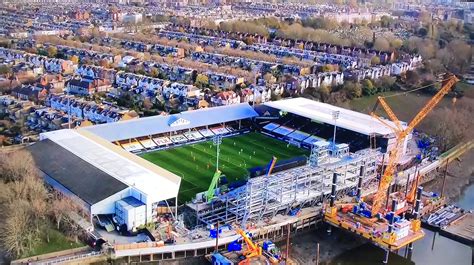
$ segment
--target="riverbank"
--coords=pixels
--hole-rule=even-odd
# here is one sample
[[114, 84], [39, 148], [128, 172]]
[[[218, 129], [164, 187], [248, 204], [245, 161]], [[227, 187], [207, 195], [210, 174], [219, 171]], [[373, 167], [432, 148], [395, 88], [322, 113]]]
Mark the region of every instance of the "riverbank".
[[[466, 188], [470, 186], [470, 184], [474, 183], [474, 150], [470, 150], [470, 151], [461, 156], [458, 160], [451, 162], [448, 166], [448, 171], [446, 178], [444, 195], [446, 196], [449, 202], [456, 201], [463, 193]], [[436, 178], [431, 181], [427, 183], [423, 184], [424, 190], [428, 191], [432, 191], [440, 193], [442, 189], [443, 181], [444, 169], [440, 170]]]
[[[320, 242], [320, 258], [321, 264], [332, 264], [331, 262], [347, 252], [353, 253], [357, 253], [358, 251], [350, 251], [356, 249], [369, 249], [371, 253], [377, 254], [373, 262], [380, 262], [384, 253], [374, 246], [369, 246], [363, 241], [356, 237], [352, 236], [340, 231], [335, 231], [332, 236], [328, 236], [323, 227], [320, 228], [303, 235], [297, 235], [292, 239], [292, 243], [290, 257], [295, 257], [299, 264], [314, 264], [316, 256], [316, 243]], [[445, 187], [445, 194], [450, 202], [456, 201], [471, 184], [474, 183], [474, 150], [470, 150], [458, 159], [449, 164]], [[443, 175], [444, 171], [440, 170], [437, 177], [427, 183], [423, 184], [424, 189], [427, 191], [441, 192], [443, 181]], [[390, 258], [401, 259], [395, 253]], [[400, 262], [400, 264], [414, 264], [409, 262]], [[363, 254], [369, 251], [359, 251]], [[352, 264], [360, 264], [356, 262]]]

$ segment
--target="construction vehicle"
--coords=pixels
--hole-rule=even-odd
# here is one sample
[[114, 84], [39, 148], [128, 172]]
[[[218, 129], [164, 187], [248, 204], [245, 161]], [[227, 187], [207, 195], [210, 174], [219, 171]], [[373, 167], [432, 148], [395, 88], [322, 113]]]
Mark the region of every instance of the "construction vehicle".
[[267, 178], [272, 172], [276, 164], [277, 159], [274, 155], [267, 166], [266, 174]]
[[[379, 213], [384, 204], [387, 195], [387, 191], [391, 183], [398, 162], [401, 155], [401, 150], [406, 139], [406, 138], [413, 130], [433, 109], [454, 86], [459, 80], [455, 75], [448, 75], [445, 81], [446, 81], [441, 88], [429, 101], [404, 129], [400, 121], [383, 97], [379, 97], [376, 105], [370, 115], [375, 118], [388, 127], [392, 129], [397, 139], [395, 145], [390, 152], [388, 162], [382, 177], [381, 178], [379, 187], [373, 199], [371, 210], [372, 217]], [[391, 120], [395, 125], [395, 127], [386, 122], [375, 113], [376, 109], [379, 104], [381, 105]]]
[[263, 242], [263, 252], [268, 256], [269, 260], [272, 264], [278, 264], [280, 260], [282, 260], [281, 252], [279, 248], [277, 248], [275, 244], [272, 242], [268, 240]]
[[[235, 231], [242, 237], [242, 243], [239, 239], [233, 242], [229, 243], [227, 252], [216, 252], [205, 257], [213, 264], [222, 265], [232, 265], [237, 264], [241, 265], [260, 264], [279, 264], [281, 257], [280, 251], [278, 249], [271, 241], [267, 241], [263, 242], [263, 248], [258, 244], [253, 242], [248, 234], [238, 227]], [[243, 247], [243, 242], [246, 245]]]
[[262, 247], [252, 241], [246, 233], [241, 229], [237, 229], [236, 231], [243, 239], [246, 244], [247, 248], [243, 251], [243, 255], [245, 256], [245, 260], [238, 264], [249, 264], [250, 260], [254, 257], [258, 257], [262, 256]]
[[217, 169], [213, 177], [210, 185], [206, 193], [206, 200], [208, 203], [212, 202], [212, 200], [216, 195], [216, 190], [219, 183], [219, 180], [221, 176], [221, 172], [218, 170]]
[[[370, 115], [386, 126], [392, 129], [396, 137], [396, 141], [394, 146], [389, 153], [387, 165], [381, 177], [378, 189], [374, 195], [370, 196], [372, 203], [368, 205], [369, 197], [361, 198], [359, 191], [356, 201], [353, 205], [345, 205], [339, 206], [335, 204], [335, 189], [337, 181], [337, 173], [334, 173], [333, 180], [333, 190], [329, 207], [325, 208], [325, 220], [330, 224], [356, 233], [369, 240], [373, 243], [387, 250], [386, 255], [386, 260], [388, 260], [388, 251], [398, 249], [422, 238], [425, 234], [421, 229], [420, 213], [422, 188], [417, 186], [417, 178], [415, 183], [407, 197], [408, 201], [414, 202], [413, 213], [414, 219], [409, 221], [396, 215], [407, 209], [405, 206], [406, 201], [401, 202], [393, 200], [390, 207], [387, 198], [387, 194], [401, 156], [403, 147], [407, 137], [413, 130], [441, 100], [453, 87], [458, 80], [456, 76], [452, 75], [448, 75], [441, 88], [427, 103], [408, 125], [402, 126], [400, 121], [386, 102], [384, 97], [378, 97], [378, 101]], [[387, 122], [375, 113], [379, 104], [381, 105], [389, 117], [392, 123]]]

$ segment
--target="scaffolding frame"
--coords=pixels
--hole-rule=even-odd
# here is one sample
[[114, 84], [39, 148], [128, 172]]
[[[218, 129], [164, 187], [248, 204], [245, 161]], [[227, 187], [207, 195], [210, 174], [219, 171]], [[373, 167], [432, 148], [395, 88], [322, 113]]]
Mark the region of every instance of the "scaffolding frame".
[[239, 224], [243, 227], [249, 222], [257, 223], [265, 219], [271, 219], [279, 213], [287, 215], [291, 210], [301, 208], [313, 206], [328, 200], [331, 192], [331, 183], [333, 174], [337, 172], [339, 176], [336, 194], [338, 198], [346, 195], [357, 188], [361, 165], [365, 167], [363, 175], [363, 183], [370, 183], [376, 180], [377, 159], [381, 156], [380, 150], [365, 149], [340, 158], [328, 158], [326, 163], [315, 166], [309, 164], [273, 174], [269, 176], [263, 176], [249, 179], [245, 185], [225, 194], [218, 196], [212, 203], [205, 206], [195, 207], [197, 219], [201, 224], [212, 225], [218, 222], [229, 224], [234, 222]]

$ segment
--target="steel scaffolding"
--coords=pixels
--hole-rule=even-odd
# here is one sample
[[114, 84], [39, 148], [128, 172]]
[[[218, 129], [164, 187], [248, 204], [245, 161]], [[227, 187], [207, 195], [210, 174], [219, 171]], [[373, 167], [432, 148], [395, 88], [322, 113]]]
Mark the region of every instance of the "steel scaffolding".
[[309, 164], [270, 175], [249, 179], [245, 185], [225, 194], [218, 196], [212, 204], [202, 205], [193, 207], [196, 211], [198, 220], [207, 225], [214, 224], [218, 221], [222, 223], [236, 222], [243, 226], [248, 222], [258, 222], [265, 218], [271, 219], [278, 213], [287, 214], [293, 209], [313, 206], [328, 199], [331, 192], [331, 180], [334, 173], [338, 173], [337, 194], [340, 197], [357, 188], [361, 165], [365, 167], [363, 175], [363, 183], [373, 182], [376, 177], [376, 162], [381, 153], [372, 149], [365, 149], [341, 158], [328, 158], [326, 163], [310, 166]]

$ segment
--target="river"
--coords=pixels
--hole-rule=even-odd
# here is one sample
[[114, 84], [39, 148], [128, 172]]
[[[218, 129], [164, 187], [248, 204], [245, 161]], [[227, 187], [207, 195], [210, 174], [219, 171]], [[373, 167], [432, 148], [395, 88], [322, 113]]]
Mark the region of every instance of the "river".
[[[326, 226], [323, 226], [313, 231], [295, 236], [292, 240], [291, 254], [292, 258], [304, 258], [300, 260], [300, 264], [315, 264], [315, 250], [317, 242], [321, 243], [321, 254], [329, 252], [342, 251], [340, 255], [333, 259], [329, 264], [323, 263], [320, 265], [381, 265], [385, 252], [381, 249], [373, 245], [368, 243], [360, 245], [355, 238], [346, 235], [342, 235], [337, 230], [331, 235], [326, 234]], [[414, 243], [414, 249], [411, 255], [407, 256], [404, 248], [397, 253], [390, 253], [389, 261], [388, 265], [473, 265], [474, 250], [467, 246], [425, 229], [425, 238]], [[465, 189], [456, 202], [456, 204], [466, 209], [474, 209], [474, 183]], [[181, 264], [185, 265], [210, 264], [201, 258], [178, 262], [174, 261], [170, 262], [162, 262], [170, 265]], [[280, 247], [286, 243], [280, 242]], [[353, 249], [354, 246], [360, 246]], [[343, 249], [351, 249], [346, 251]]]
[[[414, 244], [414, 249], [411, 256], [405, 257], [405, 250], [400, 250], [398, 254], [391, 253], [389, 259], [389, 265], [474, 265], [474, 248], [465, 245], [439, 235], [439, 234], [425, 229], [425, 237]], [[384, 251], [370, 244], [364, 244], [364, 245], [346, 252], [334, 259], [329, 265], [370, 265], [375, 264], [380, 265], [384, 255]], [[457, 201], [456, 204], [465, 209], [474, 209], [474, 184], [466, 188]]]

